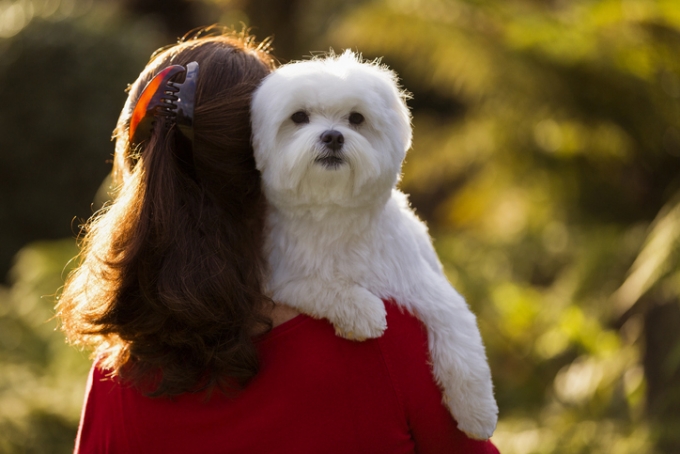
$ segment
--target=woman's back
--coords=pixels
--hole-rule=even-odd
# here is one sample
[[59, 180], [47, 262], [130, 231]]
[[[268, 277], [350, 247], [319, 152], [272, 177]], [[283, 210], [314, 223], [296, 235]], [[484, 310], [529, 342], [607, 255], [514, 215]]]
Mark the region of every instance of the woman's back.
[[251, 453], [466, 453], [498, 453], [492, 443], [469, 440], [457, 428], [441, 401], [441, 392], [434, 382], [429, 365], [425, 333], [418, 319], [387, 303], [388, 329], [382, 338], [361, 342], [351, 342], [335, 336], [333, 328], [328, 322], [301, 315], [275, 328], [256, 343], [261, 359], [261, 370], [243, 391], [229, 398], [216, 390], [209, 399], [203, 393], [185, 394], [172, 398], [149, 398], [134, 388], [122, 385], [95, 367], [88, 388], [76, 452]]

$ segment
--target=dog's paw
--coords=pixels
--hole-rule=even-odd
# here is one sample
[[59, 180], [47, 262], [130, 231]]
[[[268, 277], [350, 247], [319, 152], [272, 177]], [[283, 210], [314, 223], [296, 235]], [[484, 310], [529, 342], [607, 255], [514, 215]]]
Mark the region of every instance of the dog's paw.
[[465, 403], [461, 403], [459, 398], [455, 408], [450, 408], [451, 401], [445, 395], [445, 402], [450, 409], [458, 424], [458, 428], [466, 434], [470, 438], [477, 440], [488, 440], [492, 435], [496, 427], [498, 419], [498, 408], [494, 398], [481, 400], [469, 400]]
[[360, 341], [370, 338], [376, 338], [381, 337], [387, 327], [386, 317], [386, 313], [383, 301], [365, 289], [357, 286], [352, 286], [347, 292], [343, 292], [341, 299], [334, 307], [336, 310], [332, 320], [337, 335], [349, 340]]

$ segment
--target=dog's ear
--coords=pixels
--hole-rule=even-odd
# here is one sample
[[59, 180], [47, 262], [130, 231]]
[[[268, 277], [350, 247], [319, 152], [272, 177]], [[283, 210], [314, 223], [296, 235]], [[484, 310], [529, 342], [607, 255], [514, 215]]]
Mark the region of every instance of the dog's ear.
[[347, 49], [340, 58], [350, 59], [362, 66], [380, 81], [385, 91], [386, 100], [388, 107], [396, 113], [396, 122], [393, 126], [400, 135], [400, 140], [404, 148], [402, 151], [406, 152], [411, 146], [412, 136], [411, 113], [406, 102], [412, 98], [412, 94], [402, 87], [397, 73], [386, 65], [382, 63], [382, 57], [371, 61], [364, 61], [361, 55]]
[[411, 148], [412, 140], [412, 117], [407, 101], [412, 98], [412, 94], [403, 88], [400, 83], [397, 73], [379, 61], [375, 60], [367, 64], [375, 70], [384, 83], [389, 97], [389, 105], [396, 115], [396, 120], [395, 129], [400, 135], [400, 140], [404, 147], [402, 151], [406, 152]]

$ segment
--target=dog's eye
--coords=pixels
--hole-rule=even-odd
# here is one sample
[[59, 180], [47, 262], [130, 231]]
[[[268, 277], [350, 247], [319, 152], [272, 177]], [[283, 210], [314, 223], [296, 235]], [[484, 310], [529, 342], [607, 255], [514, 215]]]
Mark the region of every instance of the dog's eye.
[[303, 111], [299, 111], [295, 113], [291, 116], [291, 120], [296, 124], [302, 124], [309, 123], [309, 117], [307, 113]]
[[361, 114], [357, 112], [352, 112], [349, 116], [349, 122], [354, 125], [358, 125], [364, 122], [364, 116]]

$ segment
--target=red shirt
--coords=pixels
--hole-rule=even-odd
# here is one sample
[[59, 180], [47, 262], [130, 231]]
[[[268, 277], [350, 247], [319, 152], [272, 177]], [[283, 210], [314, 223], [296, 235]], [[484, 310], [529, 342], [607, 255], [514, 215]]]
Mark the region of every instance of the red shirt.
[[357, 343], [337, 337], [329, 322], [301, 315], [273, 329], [257, 343], [261, 362], [260, 372], [243, 391], [229, 398], [216, 391], [207, 402], [204, 394], [186, 394], [173, 398], [148, 398], [134, 388], [119, 383], [94, 366], [89, 379], [75, 453], [263, 453], [328, 454], [368, 453], [372, 454], [429, 453], [499, 454], [493, 443], [470, 440], [456, 428], [455, 422], [441, 402], [442, 396], [432, 377], [426, 335], [422, 324], [410, 314], [401, 312], [394, 304], [387, 304], [388, 329], [381, 338]]

